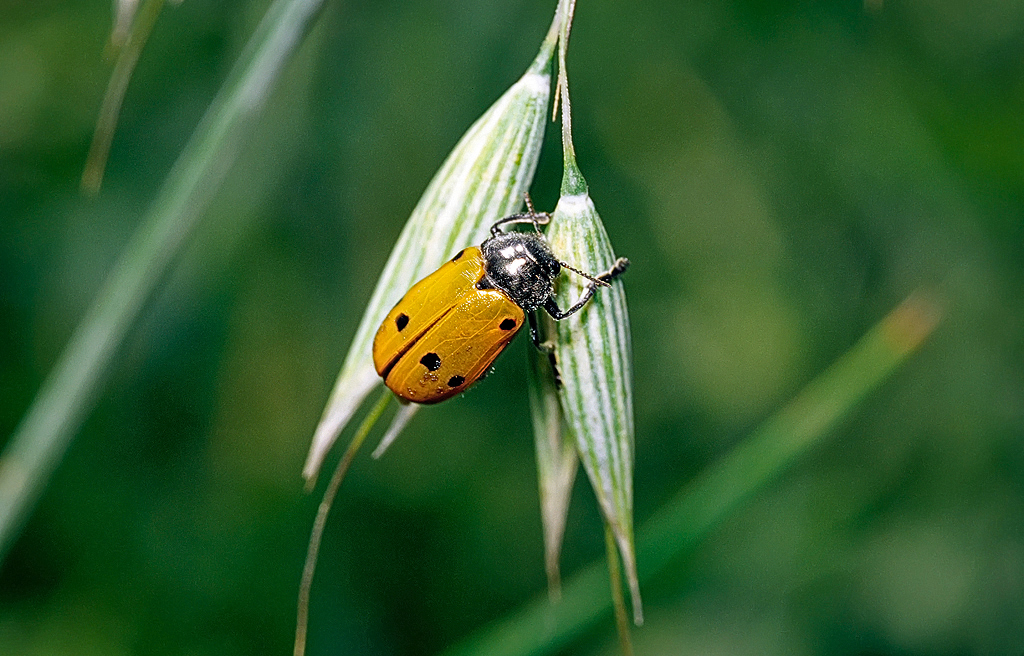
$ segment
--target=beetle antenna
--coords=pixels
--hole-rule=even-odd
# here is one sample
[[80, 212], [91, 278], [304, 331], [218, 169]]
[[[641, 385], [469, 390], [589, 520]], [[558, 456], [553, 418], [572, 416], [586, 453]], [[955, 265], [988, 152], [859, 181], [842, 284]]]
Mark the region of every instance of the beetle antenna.
[[558, 262], [562, 267], [574, 272], [600, 286], [606, 287], [610, 287], [609, 283], [584, 272], [571, 266], [564, 262]]

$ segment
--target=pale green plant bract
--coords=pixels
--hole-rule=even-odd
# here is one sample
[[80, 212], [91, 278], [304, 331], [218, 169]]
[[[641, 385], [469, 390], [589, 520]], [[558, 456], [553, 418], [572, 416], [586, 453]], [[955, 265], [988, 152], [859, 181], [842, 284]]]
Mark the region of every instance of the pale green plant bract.
[[[634, 622], [642, 624], [642, 609], [636, 574], [636, 560], [633, 542], [633, 455], [634, 441], [631, 337], [623, 283], [617, 279], [609, 288], [602, 288], [580, 312], [555, 324], [554, 352], [562, 383], [557, 392], [566, 428], [575, 441], [578, 452], [604, 517], [615, 537], [633, 598]], [[569, 262], [587, 271], [599, 273], [610, 269], [616, 261], [610, 243], [589, 195], [585, 191], [580, 194], [563, 194], [554, 212], [548, 236], [553, 249]], [[579, 296], [588, 281], [570, 274], [564, 278], [556, 297], [563, 306]]]
[[543, 136], [544, 121], [550, 93], [550, 64], [554, 51], [553, 35], [549, 34], [537, 57], [526, 72], [464, 135], [431, 181], [401, 233], [360, 322], [333, 391], [315, 433], [304, 471], [306, 478], [315, 478], [328, 450], [367, 394], [381, 383], [373, 367], [371, 356], [372, 339], [385, 315], [414, 283], [434, 270], [457, 249], [482, 242], [495, 220], [518, 211], [535, 171]]

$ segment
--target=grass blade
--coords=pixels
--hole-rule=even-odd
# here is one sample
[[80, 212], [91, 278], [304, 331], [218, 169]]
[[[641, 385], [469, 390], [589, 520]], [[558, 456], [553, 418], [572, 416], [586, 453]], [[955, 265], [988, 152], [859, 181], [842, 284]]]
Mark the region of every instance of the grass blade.
[[[746, 499], [778, 477], [801, 455], [822, 441], [869, 394], [877, 389], [918, 347], [936, 326], [940, 313], [936, 304], [920, 297], [911, 297], [887, 316], [832, 365], [721, 460], [680, 490], [678, 495], [642, 526], [637, 535], [641, 581], [653, 579], [673, 560], [692, 548]], [[551, 605], [546, 598], [538, 598], [507, 618], [444, 652], [445, 656], [485, 655], [489, 656], [538, 655], [556, 653], [610, 612], [606, 563], [602, 560], [589, 566], [564, 585], [561, 604]]]
[[73, 335], [0, 457], [0, 561], [4, 557], [27, 515], [101, 391], [102, 381], [112, 360], [143, 305], [163, 277], [245, 143], [275, 83], [322, 6], [322, 0], [274, 0], [263, 19], [170, 172], [146, 216]]

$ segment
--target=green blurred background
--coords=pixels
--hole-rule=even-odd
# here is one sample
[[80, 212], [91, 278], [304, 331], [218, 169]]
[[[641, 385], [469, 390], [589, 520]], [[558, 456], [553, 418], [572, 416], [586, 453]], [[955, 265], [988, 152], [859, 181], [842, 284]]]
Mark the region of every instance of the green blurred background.
[[[1024, 633], [1024, 5], [1009, 0], [822, 2], [580, 0], [569, 57], [578, 159], [617, 251], [634, 261], [625, 282], [632, 312], [636, 378], [636, 519], [641, 523], [832, 362], [903, 298], [922, 288], [946, 302], [946, 318], [926, 345], [830, 436], [644, 590], [649, 622], [633, 636], [641, 654], [1022, 654]], [[555, 1], [331, 2], [295, 60], [212, 209], [128, 337], [97, 403], [0, 572], [0, 654], [289, 654], [298, 579], [318, 495], [303, 495], [300, 471], [308, 443], [364, 305], [395, 237], [435, 169], [464, 130], [528, 66], [550, 21]], [[81, 197], [78, 182], [111, 65], [102, 55], [110, 27], [109, 2], [5, 2], [0, 13], [0, 436], [12, 433], [266, 7], [266, 3], [187, 1], [162, 13], [128, 90], [101, 195]], [[524, 381], [526, 340], [519, 339], [485, 382], [463, 397], [420, 413], [383, 460], [357, 459], [329, 522], [312, 597], [311, 654], [433, 654], [545, 591], [535, 465]], [[566, 576], [603, 555], [603, 532], [592, 494], [581, 475], [573, 498], [563, 560]], [[532, 192], [539, 208], [554, 206], [561, 172], [557, 130], [551, 129]], [[616, 654], [611, 617], [559, 654]]]

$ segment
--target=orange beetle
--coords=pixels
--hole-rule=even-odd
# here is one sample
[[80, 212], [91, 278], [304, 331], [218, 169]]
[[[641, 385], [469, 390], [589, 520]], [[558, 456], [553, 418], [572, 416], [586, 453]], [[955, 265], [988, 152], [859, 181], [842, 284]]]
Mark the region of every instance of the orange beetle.
[[[372, 350], [375, 369], [394, 393], [406, 401], [424, 404], [437, 403], [463, 391], [485, 374], [494, 360], [514, 337], [528, 317], [534, 344], [540, 349], [550, 353], [539, 341], [533, 311], [541, 307], [557, 320], [564, 319], [581, 309], [592, 297], [598, 285], [604, 286], [627, 269], [629, 261], [620, 257], [610, 270], [595, 277], [579, 271], [558, 260], [552, 253], [538, 227], [551, 219], [548, 213], [535, 213], [527, 198], [530, 213], [507, 216], [492, 226], [491, 236], [478, 247], [463, 249], [437, 270], [413, 286], [384, 319], [375, 337]], [[564, 313], [555, 303], [552, 286], [562, 267], [578, 273], [591, 281], [577, 302]], [[535, 233], [502, 232], [501, 225], [532, 222]]]

